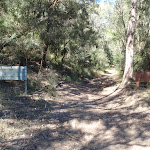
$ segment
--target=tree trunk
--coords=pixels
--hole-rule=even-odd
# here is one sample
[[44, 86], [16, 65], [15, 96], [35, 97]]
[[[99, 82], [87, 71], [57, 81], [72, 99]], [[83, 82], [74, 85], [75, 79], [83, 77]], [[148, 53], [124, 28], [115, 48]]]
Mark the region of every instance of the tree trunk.
[[42, 54], [41, 65], [42, 67], [46, 67], [46, 56], [48, 48], [48, 44], [45, 44], [43, 50]]
[[61, 62], [62, 66], [64, 63], [65, 55], [63, 55]]
[[129, 20], [127, 35], [126, 53], [126, 60], [124, 73], [122, 83], [121, 82], [121, 87], [123, 87], [127, 86], [130, 82], [129, 83], [130, 79], [134, 78], [133, 77], [133, 57], [134, 41], [134, 36], [135, 26], [136, 14], [137, 0], [132, 0], [130, 13]]

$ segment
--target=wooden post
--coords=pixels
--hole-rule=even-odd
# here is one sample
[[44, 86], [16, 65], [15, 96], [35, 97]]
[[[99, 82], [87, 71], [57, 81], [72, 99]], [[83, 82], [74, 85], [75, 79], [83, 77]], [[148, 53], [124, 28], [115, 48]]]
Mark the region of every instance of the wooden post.
[[140, 82], [136, 82], [136, 87], [138, 90], [140, 83]]
[[26, 71], [25, 84], [25, 95], [27, 95], [27, 67], [25, 66]]
[[27, 95], [27, 80], [25, 80], [25, 95]]

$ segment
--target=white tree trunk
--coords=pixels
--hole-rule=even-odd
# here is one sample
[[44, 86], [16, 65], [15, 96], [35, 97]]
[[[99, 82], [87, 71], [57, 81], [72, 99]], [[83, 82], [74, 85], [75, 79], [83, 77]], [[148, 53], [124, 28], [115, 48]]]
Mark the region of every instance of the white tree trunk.
[[121, 86], [124, 86], [122, 87], [126, 86], [133, 77], [133, 57], [134, 41], [134, 36], [135, 26], [136, 14], [137, 0], [132, 0], [130, 13], [129, 20], [127, 35], [126, 53], [126, 60], [124, 73], [122, 82]]

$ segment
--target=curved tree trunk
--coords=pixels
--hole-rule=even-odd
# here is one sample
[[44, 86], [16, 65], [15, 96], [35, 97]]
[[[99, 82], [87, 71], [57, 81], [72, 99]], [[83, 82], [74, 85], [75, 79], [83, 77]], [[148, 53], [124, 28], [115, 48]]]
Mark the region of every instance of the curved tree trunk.
[[137, 0], [132, 0], [130, 13], [129, 20], [127, 35], [126, 53], [126, 60], [124, 73], [123, 78], [121, 85], [121, 87], [124, 87], [130, 83], [129, 81], [133, 78], [133, 57], [134, 41], [134, 36], [135, 26], [136, 14]]

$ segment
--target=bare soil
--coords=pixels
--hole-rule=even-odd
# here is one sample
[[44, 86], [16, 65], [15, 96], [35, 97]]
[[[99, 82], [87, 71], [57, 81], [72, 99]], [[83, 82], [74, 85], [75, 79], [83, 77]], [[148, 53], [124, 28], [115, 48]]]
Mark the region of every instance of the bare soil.
[[0, 149], [5, 150], [116, 150], [150, 150], [150, 90], [143, 88], [136, 90], [134, 86], [127, 89], [114, 90], [118, 87], [116, 80], [117, 75], [115, 70], [108, 70], [108, 71], [100, 77], [86, 82], [87, 83], [67, 83], [62, 81], [58, 88], [59, 96], [58, 98], [49, 97], [47, 93], [40, 93], [27, 96], [22, 96], [7, 98], [1, 98], [0, 103]]

